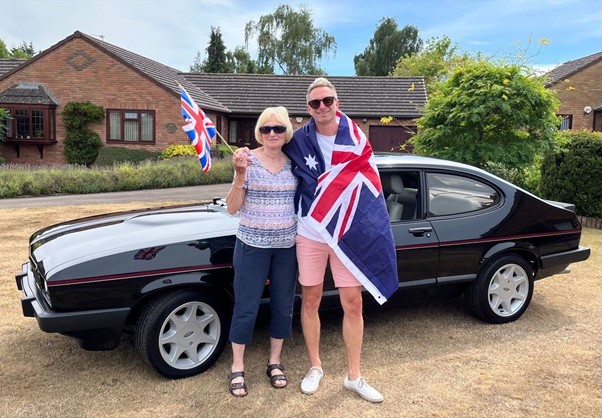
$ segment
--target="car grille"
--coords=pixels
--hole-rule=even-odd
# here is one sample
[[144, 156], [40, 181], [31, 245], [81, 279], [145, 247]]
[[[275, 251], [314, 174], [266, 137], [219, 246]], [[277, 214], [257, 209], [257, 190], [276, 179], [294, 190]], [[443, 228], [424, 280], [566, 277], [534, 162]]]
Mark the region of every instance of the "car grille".
[[30, 264], [32, 273], [34, 277], [35, 283], [38, 290], [43, 296], [46, 302], [51, 306], [49, 296], [46, 290], [44, 275], [39, 266], [31, 257], [30, 259]]

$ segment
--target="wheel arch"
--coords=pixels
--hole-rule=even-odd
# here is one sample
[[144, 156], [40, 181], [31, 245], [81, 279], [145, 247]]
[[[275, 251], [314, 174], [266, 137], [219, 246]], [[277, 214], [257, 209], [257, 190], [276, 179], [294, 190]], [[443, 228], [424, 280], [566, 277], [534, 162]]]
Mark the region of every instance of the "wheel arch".
[[535, 277], [539, 268], [539, 260], [537, 248], [530, 243], [517, 241], [507, 242], [499, 243], [491, 247], [483, 256], [481, 260], [481, 269], [489, 263], [501, 257], [508, 255], [516, 255], [521, 257], [527, 261], [531, 267], [531, 272]]
[[223, 277], [219, 277], [209, 273], [186, 273], [169, 276], [159, 277], [143, 286], [136, 296], [136, 300], [125, 323], [130, 326], [136, 323], [138, 317], [148, 304], [153, 302], [168, 293], [176, 292], [186, 290], [202, 291], [210, 294], [224, 303], [224, 307], [229, 311], [233, 310], [234, 298], [233, 290], [230, 281], [226, 281]]

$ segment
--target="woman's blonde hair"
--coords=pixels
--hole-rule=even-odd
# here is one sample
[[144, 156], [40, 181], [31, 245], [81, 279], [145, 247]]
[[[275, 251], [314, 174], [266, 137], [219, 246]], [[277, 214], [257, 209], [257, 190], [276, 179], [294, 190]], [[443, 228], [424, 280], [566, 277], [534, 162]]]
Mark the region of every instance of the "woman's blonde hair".
[[264, 110], [259, 117], [256, 124], [254, 132], [256, 140], [261, 144], [263, 144], [262, 134], [259, 132], [259, 128], [264, 126], [265, 122], [273, 116], [275, 116], [277, 121], [287, 128], [285, 135], [285, 143], [289, 143], [293, 135], [293, 129], [288, 112], [286, 108], [282, 106], [278, 106], [274, 107], [269, 107]]

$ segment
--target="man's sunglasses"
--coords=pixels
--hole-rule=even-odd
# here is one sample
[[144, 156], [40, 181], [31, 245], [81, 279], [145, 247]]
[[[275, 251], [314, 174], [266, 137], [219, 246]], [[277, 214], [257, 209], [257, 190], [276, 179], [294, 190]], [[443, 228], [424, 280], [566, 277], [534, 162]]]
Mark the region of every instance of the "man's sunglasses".
[[279, 125], [275, 125], [277, 126], [263, 126], [259, 128], [259, 132], [262, 134], [269, 134], [272, 130], [277, 134], [281, 134], [285, 132], [286, 132], [287, 128], [285, 126]]
[[328, 107], [332, 105], [336, 99], [336, 97], [331, 96], [320, 99], [315, 99], [308, 102], [308, 105], [313, 109], [319, 109], [320, 105], [322, 101], [326, 107]]

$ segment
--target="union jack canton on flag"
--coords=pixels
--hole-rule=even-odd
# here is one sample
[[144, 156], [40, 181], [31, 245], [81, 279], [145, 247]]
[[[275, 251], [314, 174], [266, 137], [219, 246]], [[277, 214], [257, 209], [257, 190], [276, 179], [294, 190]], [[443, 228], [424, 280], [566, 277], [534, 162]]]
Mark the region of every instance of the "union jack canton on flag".
[[213, 123], [182, 86], [178, 82], [181, 92], [181, 113], [186, 123], [182, 128], [186, 133], [191, 143], [194, 147], [196, 151], [203, 171], [208, 172], [211, 167], [211, 157], [210, 152], [212, 143], [216, 136], [216, 129]]
[[398, 289], [398, 280], [395, 247], [379, 176], [370, 144], [361, 130], [349, 117], [339, 111], [336, 116], [339, 125], [332, 157], [332, 168], [325, 171], [325, 162], [317, 141], [315, 123], [313, 119], [295, 132], [293, 138], [283, 149], [293, 163], [293, 172], [300, 180], [295, 200], [298, 216], [306, 219], [336, 253], [343, 263], [381, 305]]

